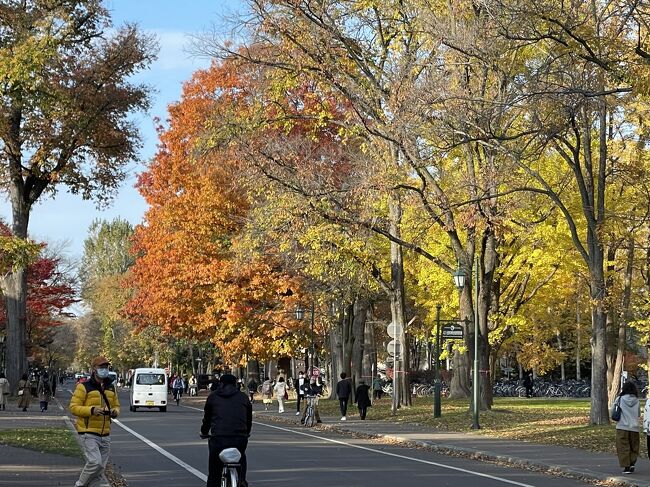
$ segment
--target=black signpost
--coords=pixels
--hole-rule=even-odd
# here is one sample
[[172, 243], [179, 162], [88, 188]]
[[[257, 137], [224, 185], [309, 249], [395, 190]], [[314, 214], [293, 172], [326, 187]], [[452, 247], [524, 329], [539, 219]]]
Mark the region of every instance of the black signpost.
[[[434, 386], [434, 418], [441, 418], [441, 391], [440, 368], [439, 360], [441, 349], [441, 333], [443, 339], [460, 339], [464, 338], [464, 333], [462, 325], [464, 321], [459, 319], [447, 320], [440, 320], [440, 313], [441, 305], [437, 305], [436, 324], [437, 322], [436, 339], [436, 348], [434, 376], [435, 385]], [[446, 324], [441, 327], [442, 323]]]
[[442, 326], [442, 339], [464, 339], [464, 331], [462, 327], [462, 321], [455, 321], [455, 323]]

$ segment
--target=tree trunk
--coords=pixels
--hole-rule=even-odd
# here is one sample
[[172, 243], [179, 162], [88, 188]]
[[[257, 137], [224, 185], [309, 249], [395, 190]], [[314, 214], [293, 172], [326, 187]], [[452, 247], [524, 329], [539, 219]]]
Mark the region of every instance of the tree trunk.
[[[592, 424], [609, 424], [609, 417], [607, 387], [606, 338], [606, 331], [607, 311], [605, 305], [605, 290], [603, 274], [598, 272], [599, 267], [595, 265], [592, 274], [592, 279], [590, 285], [590, 293], [592, 301], [592, 359], [591, 382], [591, 402], [590, 419]], [[602, 252], [599, 266], [602, 271]]]
[[26, 269], [18, 269], [3, 278], [3, 287], [7, 313], [6, 332], [6, 361], [7, 377], [10, 383], [13, 395], [17, 393], [18, 382], [22, 374], [28, 372], [28, 366], [26, 352], [26, 290], [27, 286]]
[[580, 314], [579, 299], [577, 295], [576, 300], [576, 321], [577, 325], [576, 338], [576, 358], [575, 356], [576, 364], [576, 379], [581, 381], [581, 372], [580, 368], [581, 358], [581, 353], [580, 349], [581, 345], [581, 319]]
[[[390, 303], [392, 323], [396, 324], [402, 331], [398, 336], [398, 340], [401, 344], [401, 353], [395, 357], [394, 376], [393, 380], [398, 390], [398, 394], [394, 394], [392, 412], [396, 413], [401, 404], [411, 405], [411, 398], [407, 370], [409, 359], [408, 355], [407, 336], [405, 313], [405, 298], [404, 275], [402, 246], [391, 240], [390, 246], [391, 258], [391, 276], [389, 297]], [[401, 228], [402, 210], [400, 198], [397, 193], [392, 193], [389, 199], [390, 232], [394, 237], [401, 238]]]
[[[364, 340], [365, 348], [366, 352], [363, 357], [362, 362], [362, 374], [361, 378], [371, 387], [373, 378], [377, 375], [377, 350], [376, 346], [374, 325], [371, 321], [373, 319], [366, 319], [365, 323]], [[369, 314], [368, 318], [371, 318], [369, 309]]]
[[621, 387], [621, 377], [624, 365], [624, 358], [626, 342], [626, 333], [627, 325], [630, 315], [631, 289], [634, 259], [634, 242], [631, 237], [628, 242], [628, 246], [626, 256], [626, 267], [624, 279], [624, 284], [622, 304], [618, 326], [616, 353], [616, 358], [613, 369], [613, 374], [608, 397], [610, 405], [613, 402]]
[[[564, 383], [566, 379], [565, 374], [565, 361], [566, 360], [562, 359], [560, 364], [561, 374], [561, 382]], [[563, 351], [563, 344], [559, 330], [556, 330], [556, 334], [559, 352], [562, 353]]]
[[351, 358], [351, 371], [350, 379], [352, 382], [354, 392], [359, 380], [362, 380], [363, 372], [363, 361], [366, 349], [365, 344], [365, 336], [367, 316], [369, 307], [369, 300], [361, 298], [355, 301], [353, 326], [352, 331], [353, 340]]

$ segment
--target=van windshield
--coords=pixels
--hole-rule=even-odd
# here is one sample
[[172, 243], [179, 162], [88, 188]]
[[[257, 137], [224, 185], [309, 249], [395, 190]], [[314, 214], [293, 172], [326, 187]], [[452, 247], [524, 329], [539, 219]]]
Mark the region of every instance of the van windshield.
[[164, 374], [146, 373], [144, 374], [138, 374], [136, 378], [136, 384], [143, 385], [165, 385], [165, 378]]

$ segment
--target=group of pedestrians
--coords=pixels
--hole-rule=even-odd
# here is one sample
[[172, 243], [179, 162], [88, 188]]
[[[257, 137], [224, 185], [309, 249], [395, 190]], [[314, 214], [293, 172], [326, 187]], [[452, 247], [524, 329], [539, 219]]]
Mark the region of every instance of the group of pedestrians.
[[[341, 380], [337, 383], [336, 394], [339, 401], [341, 416], [341, 421], [347, 421], [347, 411], [349, 399], [352, 394], [352, 384], [346, 373], [343, 372], [339, 375]], [[367, 408], [371, 406], [371, 403], [369, 395], [370, 386], [366, 385], [364, 380], [360, 380], [355, 392], [354, 401], [357, 405], [359, 411], [360, 419], [365, 421], [367, 412]]]
[[[38, 379], [36, 389], [36, 393], [39, 400], [41, 414], [47, 411], [49, 403], [54, 395], [55, 387], [46, 371]], [[30, 405], [32, 396], [32, 384], [27, 374], [23, 374], [19, 380], [17, 392], [18, 396], [18, 408], [25, 412], [27, 411]], [[6, 411], [7, 399], [10, 393], [10, 384], [4, 373], [0, 373], [0, 410]]]

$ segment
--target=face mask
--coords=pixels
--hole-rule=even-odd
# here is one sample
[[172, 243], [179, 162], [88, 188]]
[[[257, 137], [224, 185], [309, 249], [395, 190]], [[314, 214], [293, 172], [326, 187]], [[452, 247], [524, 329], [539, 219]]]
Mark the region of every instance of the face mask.
[[98, 377], [102, 379], [104, 379], [108, 377], [109, 375], [109, 369], [107, 368], [98, 368], [96, 371]]

